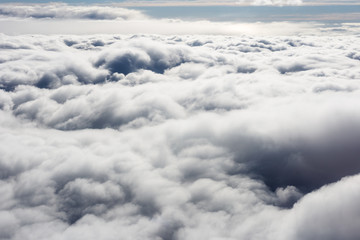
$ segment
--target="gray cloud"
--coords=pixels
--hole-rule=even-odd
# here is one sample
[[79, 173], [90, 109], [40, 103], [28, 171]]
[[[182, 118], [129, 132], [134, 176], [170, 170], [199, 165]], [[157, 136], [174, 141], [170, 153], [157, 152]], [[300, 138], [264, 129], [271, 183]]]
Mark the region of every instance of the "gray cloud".
[[356, 36], [318, 37], [312, 36], [290, 37], [160, 36], [155, 35], [29, 36], [3, 36], [0, 70], [0, 223], [0, 239], [111, 239], [117, 236], [130, 239], [359, 239], [356, 221], [360, 210], [358, 205], [360, 137], [359, 124], [359, 62], [354, 53], [358, 48]]

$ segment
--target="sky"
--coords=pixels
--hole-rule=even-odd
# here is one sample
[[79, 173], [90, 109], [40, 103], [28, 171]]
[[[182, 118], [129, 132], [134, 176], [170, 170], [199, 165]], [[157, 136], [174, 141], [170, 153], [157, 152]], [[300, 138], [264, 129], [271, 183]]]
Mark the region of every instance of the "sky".
[[240, 0], [236, 1], [226, 0], [222, 1], [204, 0], [189, 0], [185, 1], [177, 0], [165, 0], [161, 1], [157, 0], [145, 0], [141, 1], [127, 0], [110, 0], [106, 1], [92, 0], [56, 0], [52, 1], [44, 0], [11, 0], [13, 1], [5, 0], [1, 0], [0, 3], [22, 2], [25, 3], [40, 3], [59, 2], [63, 2], [73, 4], [78, 4], [101, 3], [108, 3], [133, 4], [144, 4], [142, 5], [151, 4], [156, 4], [165, 5], [169, 4], [186, 5], [196, 4], [205, 5], [228, 5], [226, 4], [239, 5], [243, 4], [246, 5], [298, 5], [302, 4], [307, 5], [344, 5], [348, 4], [355, 5], [360, 3], [354, 0]]
[[[297, 35], [301, 33], [312, 34], [324, 31], [328, 32], [337, 31], [355, 31], [360, 20], [360, 5], [336, 5], [312, 6], [291, 1], [297, 5], [278, 6], [278, 2], [274, 2], [275, 6], [270, 4], [259, 6], [176, 6], [125, 6], [114, 4], [77, 4], [57, 3], [27, 4], [6, 3], [0, 4], [0, 25], [3, 33], [14, 35], [23, 33], [30, 34], [57, 34], [113, 34], [117, 33], [124, 34], [196, 34], [236, 35], [247, 34], [264, 35], [293, 34]], [[280, 1], [284, 3], [291, 3], [288, 1]]]
[[135, 240], [275, 240], [327, 240], [336, 239], [359, 240], [360, 198], [360, 8], [353, 2], [338, 1], [316, 2], [281, 0], [260, 0], [231, 5], [216, 6], [214, 2], [180, 2], [157, 2], [150, 6], [144, 3], [47, 2], [39, 3], [0, 3], [0, 240], [6, 240]]
[[[248, 0], [244, 1], [181, 1], [111, 1], [107, 2], [101, 1], [25, 1], [19, 1], [18, 3], [40, 4], [44, 4], [53, 2], [64, 3], [75, 6], [93, 6], [97, 5], [105, 7], [116, 7], [114, 8], [124, 7], [137, 10], [150, 17], [156, 19], [162, 19], [166, 18], [170, 19], [193, 20], [223, 21], [240, 22], [265, 22], [288, 21], [298, 22], [305, 21], [313, 21], [333, 23], [350, 22], [360, 22], [360, 4], [356, 1], [312, 1], [290, 0], [256, 0], [252, 1]], [[18, 1], [0, 1], [0, 3], [14, 4]], [[1, 15], [7, 14], [5, 10]]]

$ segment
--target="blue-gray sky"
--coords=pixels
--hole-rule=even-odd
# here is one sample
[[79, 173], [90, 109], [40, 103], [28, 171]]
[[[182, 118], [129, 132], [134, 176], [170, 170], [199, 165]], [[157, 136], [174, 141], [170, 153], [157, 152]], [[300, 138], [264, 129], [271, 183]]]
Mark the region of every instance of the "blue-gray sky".
[[[284, 21], [301, 21], [340, 22], [360, 22], [360, 4], [356, 4], [356, 1], [337, 1], [283, 0], [241, 0], [235, 1], [227, 0], [220, 3], [212, 0], [193, 0], [183, 1], [167, 0], [163, 1], [151, 0], [145, 1], [107, 0], [103, 1], [95, 0], [65, 0], [59, 1], [53, 0], [50, 2], [56, 2], [79, 6], [98, 5], [125, 7], [138, 10], [150, 17], [155, 19], [164, 18], [173, 18], [187, 20], [233, 21], [240, 22], [255, 22], [259, 21], [263, 22]], [[51, 1], [45, 0], [13, 0], [10, 2], [7, 0], [0, 0], [0, 3], [23, 3], [27, 4], [34, 3], [48, 3]], [[0, 15], [9, 15], [5, 12], [1, 11]]]
[[[322, 27], [335, 27], [340, 31], [344, 31], [342, 23], [360, 23], [360, 5], [348, 5], [343, 0], [341, 5], [310, 5], [300, 0], [240, 0], [249, 3], [254, 3], [258, 5], [225, 5], [231, 1], [222, 1], [223, 5], [214, 5], [215, 1], [202, 2], [203, 5], [189, 5], [196, 1], [182, 1], [185, 5], [180, 6], [170, 5], [176, 1], [165, 1], [154, 6], [146, 5], [144, 0], [141, 5], [134, 1], [127, 1], [127, 5], [119, 2], [97, 3], [93, 0], [81, 3], [78, 1], [70, 3], [61, 2], [55, 3], [19, 3], [0, 3], [0, 27], [3, 33], [9, 34], [40, 33], [81, 33], [85, 34], [98, 33], [121, 33], [126, 34], [141, 33], [174, 34], [246, 34], [269, 32], [275, 34], [286, 32], [286, 34], [295, 33], [311, 30], [322, 31]], [[284, 23], [298, 24], [284, 27]], [[283, 23], [271, 26], [272, 23]], [[243, 26], [250, 22], [251, 26]], [[257, 23], [265, 23], [269, 25], [261, 25]], [[345, 30], [350, 30], [347, 25]], [[145, 1], [153, 3], [156, 1]]]
[[231, 4], [252, 5], [297, 5], [301, 4], [306, 5], [360, 5], [359, 1], [351, 0], [226, 0], [222, 1], [208, 0], [141, 0], [103, 0], [105, 1], [97, 0], [0, 0], [0, 3], [12, 3], [16, 2], [25, 3], [38, 3], [61, 2], [73, 4], [82, 4], [105, 3], [113, 3], [128, 4], [130, 5], [135, 4], [146, 5], [150, 4], [163, 5], [170, 5], [174, 4], [179, 5], [191, 5], [195, 4], [204, 5], [227, 5]]
[[193, 19], [205, 19], [215, 21], [239, 21], [246, 22], [261, 21], [265, 22], [274, 21], [311, 21], [334, 22], [340, 22], [344, 21], [356, 22], [360, 21], [360, 5], [339, 5], [335, 6], [329, 5], [324, 6], [284, 6], [282, 7], [270, 6], [200, 6], [196, 7], [192, 6], [175, 6], [153, 7], [137, 7], [133, 9], [141, 10], [146, 14], [152, 17], [159, 18], [178, 18], [190, 20]]

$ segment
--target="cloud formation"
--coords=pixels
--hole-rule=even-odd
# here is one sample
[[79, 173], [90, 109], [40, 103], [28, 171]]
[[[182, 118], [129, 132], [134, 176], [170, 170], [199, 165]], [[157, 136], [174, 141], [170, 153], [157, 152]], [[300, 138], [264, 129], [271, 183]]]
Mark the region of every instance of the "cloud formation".
[[358, 222], [360, 211], [359, 203], [360, 137], [359, 91], [360, 63], [356, 54], [359, 49], [358, 36], [336, 36], [266, 37], [122, 35], [62, 36], [27, 35], [21, 36], [1, 35], [0, 82], [0, 239], [112, 239], [121, 236], [125, 239], [161, 239], [165, 240], [200, 239], [359, 239]]
[[269, 6], [293, 6], [302, 5], [303, 3], [303, 1], [301, 0], [256, 0], [252, 1], [253, 6], [254, 5]]
[[0, 16], [5, 17], [27, 18], [42, 19], [80, 19], [103, 20], [120, 20], [143, 19], [147, 18], [145, 15], [138, 11], [124, 8], [104, 6], [95, 6], [97, 5], [89, 6], [80, 6], [70, 5], [62, 3], [50, 3], [46, 4], [31, 4], [27, 5], [21, 4], [0, 4]]

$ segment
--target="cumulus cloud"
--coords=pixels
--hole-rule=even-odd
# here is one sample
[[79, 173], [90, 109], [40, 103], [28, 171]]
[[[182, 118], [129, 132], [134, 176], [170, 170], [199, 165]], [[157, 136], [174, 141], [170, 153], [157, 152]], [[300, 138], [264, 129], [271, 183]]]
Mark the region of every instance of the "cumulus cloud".
[[0, 80], [0, 239], [111, 239], [119, 235], [126, 239], [288, 239], [358, 239], [359, 197], [360, 145], [359, 83], [355, 80], [360, 78], [360, 63], [356, 54], [359, 48], [357, 36], [335, 36], [267, 37], [122, 35], [62, 36], [27, 35], [13, 36], [1, 35]]

